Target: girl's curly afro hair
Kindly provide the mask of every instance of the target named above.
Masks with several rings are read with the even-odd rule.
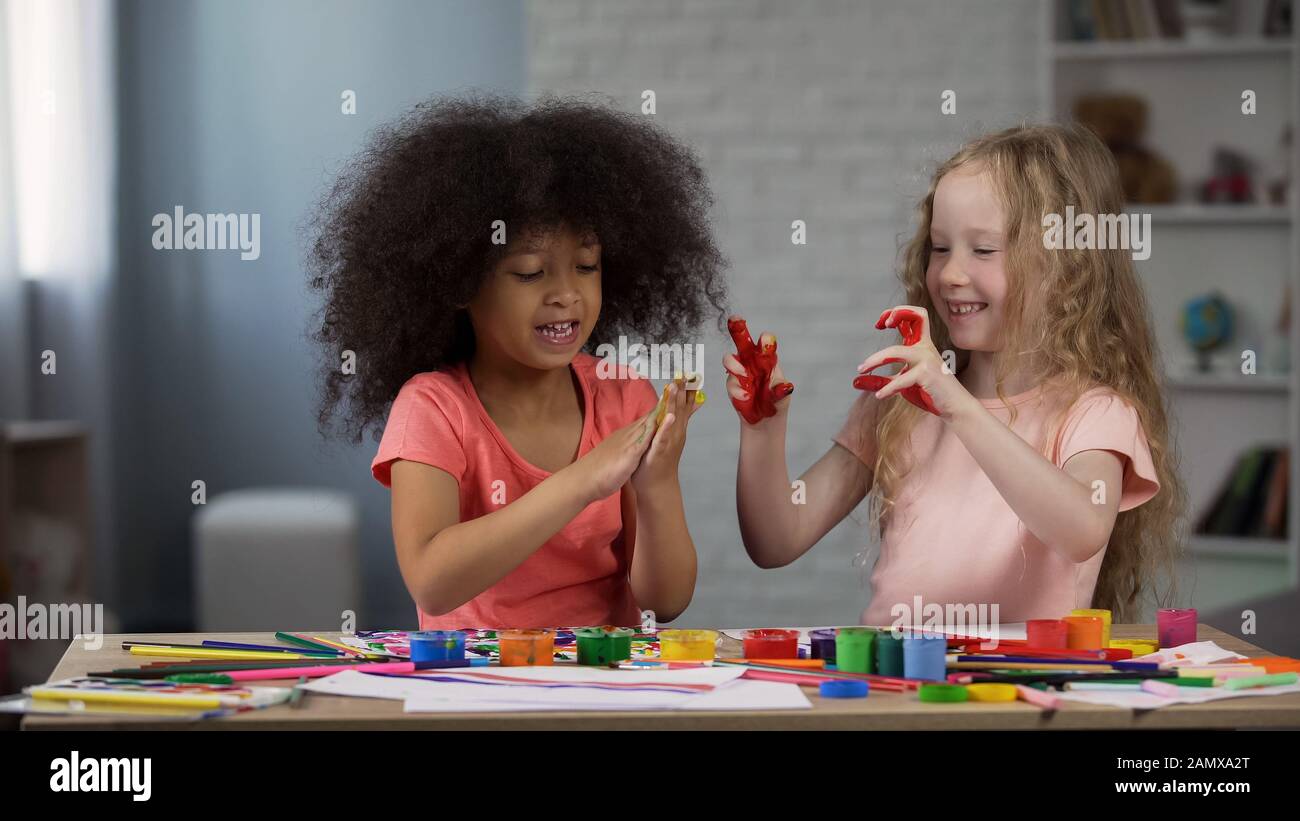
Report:
[[[725,263],[713,241],[708,214],[713,199],[695,155],[646,118],[576,99],[547,98],[531,105],[498,96],[439,100],[419,105],[397,122],[378,130],[319,205],[311,222],[310,285],[325,296],[312,337],[322,346],[323,394],[317,411],[320,431],[328,435],[336,413],[347,436],[358,444],[369,427],[377,438],[388,408],[403,384],[417,373],[441,369],[470,358],[474,337],[465,308],[505,248],[491,243],[493,221],[504,220],[509,237],[521,231],[563,225],[596,232],[602,247],[602,310],[586,347],[590,350],[623,334],[646,341],[678,342],[714,308],[720,328],[725,294],[721,271]],[[356,374],[343,374],[339,362],[343,350],[356,353]]]

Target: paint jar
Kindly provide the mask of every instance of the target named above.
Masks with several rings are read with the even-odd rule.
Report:
[[[875,672],[882,676],[899,677],[904,676],[904,659],[902,635],[891,630],[882,630],[877,634],[875,644]]]
[[[554,631],[549,629],[517,629],[498,631],[500,666],[539,666],[552,665],[554,650]]]
[[[1067,649],[1073,649],[1094,650],[1103,649],[1102,637],[1103,633],[1103,622],[1101,618],[1094,616],[1068,616],[1063,619],[1067,626]]]
[[[946,681],[946,657],[947,641],[945,637],[922,633],[904,634],[903,643],[904,677],[910,679],[941,682]]]
[[[1112,614],[1110,610],[1104,609],[1076,609],[1071,612],[1071,616],[1094,616],[1102,619],[1103,624],[1102,635],[1102,648],[1110,647],[1111,635]]]
[[[698,629],[669,629],[659,631],[657,635],[660,646],[660,659],[667,661],[709,661],[714,660],[718,635],[716,630]]]
[[[1160,648],[1173,648],[1196,641],[1197,610],[1193,608],[1185,609],[1161,609],[1157,611],[1157,633]]]
[[[849,627],[836,630],[835,657],[837,670],[851,673],[868,674],[874,671],[873,654],[877,630],[865,627]]]
[[[743,640],[743,656],[748,659],[794,659],[798,657],[798,645],[799,631],[786,629],[750,629],[745,632]]]
[[[1109,648],[1114,649],[1127,649],[1131,651],[1134,659],[1156,652],[1159,648],[1157,640],[1141,639],[1124,639],[1118,640],[1112,639],[1109,644]]]
[[[1027,647],[1037,649],[1067,649],[1068,631],[1066,623],[1060,619],[1033,619],[1026,622]]]
[[[836,629],[819,629],[810,632],[811,659],[822,659],[828,664],[834,664],[836,660]]]
[[[577,647],[577,662],[581,665],[609,665],[631,658],[631,641],[635,631],[627,628],[613,626],[579,628],[575,632]]]
[[[439,630],[412,632],[408,634],[411,661],[418,662],[461,660],[465,659],[465,633],[458,630],[445,631]]]

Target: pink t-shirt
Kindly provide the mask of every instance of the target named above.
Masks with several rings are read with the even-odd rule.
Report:
[[[1060,618],[1076,608],[1089,608],[1105,550],[1078,564],[1042,544],[1025,527],[946,423],[927,413],[916,425],[911,436],[912,468],[906,476],[882,538],[881,552],[871,574],[872,598],[861,619],[868,625],[890,625],[896,618],[890,613],[895,604],[905,604],[912,619],[922,622],[914,597],[921,596],[921,605],[999,605],[998,620],[1004,623],[1039,618]],[[1145,435],[1135,409],[1111,390],[1096,388],[1083,394],[1067,413],[1048,452],[1058,468],[1083,450],[1105,450],[1115,453],[1124,462],[1120,512],[1132,509],[1153,497],[1160,488]],[[1007,399],[1018,411],[1011,429],[1036,448],[1044,442],[1056,417],[1039,388]],[[874,469],[874,436],[862,437],[862,425],[875,398],[866,392],[857,397],[845,425],[833,439]],[[999,399],[981,401],[1004,424],[1011,414]]]
[[[435,617],[418,610],[420,629],[553,627],[610,624],[627,626],[639,624],[641,618],[628,581],[629,563],[621,542],[615,543],[623,528],[620,493],[616,493],[589,506],[498,583],[450,613]],[[372,469],[373,476],[386,487],[391,487],[391,463],[400,458],[434,466],[450,474],[459,484],[460,521],[467,521],[501,509],[496,499],[516,500],[552,474],[523,460],[483,408],[463,363],[444,371],[419,373],[406,382],[394,400]],[[581,352],[571,363],[582,389],[584,421],[578,456],[585,455],[604,438],[657,405],[656,391],[648,380],[637,378],[598,378],[599,358]]]

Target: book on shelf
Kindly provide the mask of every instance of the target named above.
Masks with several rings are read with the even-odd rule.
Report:
[[[1199,534],[1247,538],[1284,539],[1288,536],[1289,448],[1261,446],[1250,449],[1239,456],[1211,503],[1197,522],[1195,530]]]
[[[1183,0],[1063,0],[1059,6],[1065,39],[1069,41],[1182,39],[1187,36],[1188,22],[1184,14]],[[1197,17],[1192,23],[1197,26],[1209,25],[1215,35],[1224,39],[1236,37],[1285,37],[1291,34],[1293,0],[1236,0],[1219,6],[1195,6],[1186,12]]]

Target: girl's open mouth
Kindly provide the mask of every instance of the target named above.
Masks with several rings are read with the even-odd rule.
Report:
[[[580,324],[576,319],[563,322],[535,326],[535,333],[545,344],[558,347],[565,347],[577,341]]]
[[[971,317],[983,311],[988,307],[988,303],[976,302],[960,302],[948,300],[947,302],[948,314],[950,319],[963,319]]]

